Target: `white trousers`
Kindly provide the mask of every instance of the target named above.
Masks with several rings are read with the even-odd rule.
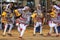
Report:
[[[36,29],[39,25],[40,27],[40,34],[42,34],[42,23],[40,22],[36,22],[36,24],[34,26],[34,34],[36,34]]]
[[[6,22],[3,34],[5,35],[5,34],[7,30],[9,24],[10,26],[10,27],[8,31],[8,33],[11,33],[12,27],[13,29],[13,24],[11,23],[7,24]]]
[[[49,22],[50,32],[49,33],[51,34],[54,26],[57,36],[58,35],[58,31],[57,26],[59,25],[52,22]]]
[[[20,37],[22,37],[26,29],[27,25],[21,24],[19,24],[18,29],[19,34],[20,32]]]

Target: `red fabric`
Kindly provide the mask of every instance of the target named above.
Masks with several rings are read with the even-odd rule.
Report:
[[[43,19],[45,18],[41,18],[41,22],[43,23]]]
[[[22,31],[22,28],[19,29]]]
[[[26,19],[22,17],[20,17],[20,20],[24,20],[25,22]]]
[[[60,13],[58,13],[58,16],[60,16]]]

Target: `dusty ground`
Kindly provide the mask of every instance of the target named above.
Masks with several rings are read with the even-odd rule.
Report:
[[[21,39],[19,38],[19,34],[17,30],[13,30],[12,32],[13,36],[11,37],[6,34],[6,36],[4,38],[2,35],[2,31],[0,29],[0,40],[60,40],[60,35],[59,37],[55,37],[55,34],[53,32],[52,36],[47,36],[48,31],[49,33],[49,28],[48,28],[45,26],[44,25],[43,32],[44,36],[39,35],[39,33],[36,34],[36,36],[33,36],[33,29],[32,28],[28,28],[23,36],[23,39]]]

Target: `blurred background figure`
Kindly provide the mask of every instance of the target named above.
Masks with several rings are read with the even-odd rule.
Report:
[[[2,7],[0,3],[0,29],[2,29],[2,28],[1,25],[2,27],[1,20],[1,19]]]

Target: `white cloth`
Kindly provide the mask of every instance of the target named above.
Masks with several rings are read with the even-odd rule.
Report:
[[[49,27],[54,27],[58,24],[53,23],[53,21],[49,21]]]
[[[20,8],[18,9],[19,13],[21,13],[22,15],[23,11],[21,8]]]
[[[41,22],[37,22],[35,26],[33,27],[39,27],[37,26],[42,25],[42,23]]]
[[[26,29],[27,25],[21,24],[20,25],[20,29],[21,27],[24,31]]]
[[[51,34],[54,26],[57,36],[58,35],[58,31],[57,27],[58,25],[54,23],[52,22],[54,21],[49,21],[50,32],[49,33]]]
[[[55,8],[59,10],[60,10],[60,8],[58,6],[54,5]]]
[[[58,30],[56,25],[54,28],[57,35],[58,35]],[[50,32],[49,33],[51,34],[53,30],[53,27],[50,27]]]
[[[34,35],[36,32],[36,28],[40,26],[40,34],[42,34],[42,23],[41,22],[37,22],[35,26],[34,24]]]
[[[20,37],[22,37],[26,29],[27,25],[21,24],[19,24],[18,29],[19,34],[20,32]],[[21,28],[22,30],[23,31],[20,30]]]
[[[7,11],[10,5],[11,4],[7,4],[6,7],[6,11]]]
[[[57,6],[55,5],[52,7],[56,8],[58,13],[60,12],[60,8]]]
[[[8,27],[8,25],[10,25],[10,27],[8,33],[11,33],[12,27],[13,29],[13,24],[9,23],[9,24],[5,24],[5,26],[3,34],[5,35],[6,31]]]

